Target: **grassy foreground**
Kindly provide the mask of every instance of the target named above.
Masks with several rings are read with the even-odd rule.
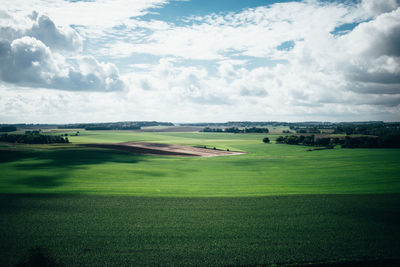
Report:
[[[147,266],[151,265],[208,266],[242,265],[295,264],[307,262],[344,262],[361,260],[365,261],[379,259],[378,266],[386,259],[393,259],[400,255],[400,232],[398,228],[400,221],[399,211],[400,195],[328,195],[237,198],[158,198],[119,196],[15,195],[1,195],[0,246],[0,266],[10,266],[22,260],[26,251],[33,246],[42,246],[48,248],[56,259],[68,266]]]
[[[48,249],[53,256],[66,266],[152,266],[156,265],[199,266],[241,265],[246,266],[302,264],[331,262],[334,266],[352,266],[360,261],[362,266],[398,266],[400,251],[400,149],[343,149],[307,151],[305,147],[262,143],[263,135],[251,134],[191,133],[93,132],[81,131],[80,136],[71,136],[72,145],[0,145],[0,266],[13,266],[24,259],[29,248],[39,246]],[[184,145],[199,145],[248,152],[242,155],[207,158],[147,156],[112,150],[82,147],[79,143],[124,142],[128,141],[160,142]]]

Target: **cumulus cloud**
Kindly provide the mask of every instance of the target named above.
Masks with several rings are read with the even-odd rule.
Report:
[[[110,63],[99,63],[93,56],[87,56],[79,58],[79,69],[69,68],[67,74],[55,77],[53,81],[55,87],[61,89],[70,90],[99,91],[117,91],[124,88],[124,82],[120,79],[118,70],[114,64]]]
[[[164,4],[168,1],[105,1],[67,3],[64,10],[56,0],[43,9],[49,17],[34,13],[15,20],[15,13],[0,12],[0,20],[7,21],[1,33],[4,39],[0,42],[0,62],[7,62],[7,66],[0,63],[0,78],[9,84],[70,90],[75,92],[64,92],[36,89],[50,97],[42,99],[31,96],[11,97],[11,90],[2,89],[13,101],[0,97],[0,108],[6,106],[33,109],[33,103],[49,103],[53,101],[73,120],[72,110],[84,112],[79,105],[86,104],[96,115],[88,120],[109,120],[138,119],[184,121],[247,120],[398,120],[400,112],[400,76],[399,25],[400,11],[397,0],[330,1],[309,0],[301,1],[286,1],[266,6],[203,16],[189,17],[177,24],[137,17],[147,12],[145,8]],[[88,93],[84,91],[114,91],[125,87],[130,87],[119,94],[108,94],[102,98],[100,92]],[[84,52],[95,56],[81,56],[78,39],[75,34],[85,39]],[[95,58],[115,62],[119,67],[128,66],[120,75],[115,65],[101,62]],[[62,106],[59,96],[62,92],[68,97],[64,98],[68,105]],[[92,12],[94,5],[99,13],[83,16],[84,12]],[[70,22],[75,23],[74,30],[69,27]],[[16,0],[18,6],[23,0]],[[115,118],[108,111],[113,110]]]
[[[370,58],[372,57],[376,58],[384,55],[389,56],[400,56],[400,8],[399,8],[389,13],[381,14],[372,21],[361,23],[350,33],[340,38],[345,42],[350,51],[350,53],[357,56]]]
[[[363,82],[367,83],[368,87],[373,83],[378,87],[381,85],[385,88],[386,84],[396,84],[398,89],[396,93],[400,93],[400,8],[389,13],[385,13],[378,16],[373,20],[360,24],[350,33],[339,38],[338,43],[345,53],[345,58],[341,60],[341,64],[345,72],[345,76],[352,81]]]
[[[57,72],[58,67],[51,53],[50,49],[37,39],[30,37],[24,37],[19,39],[14,40],[10,43],[6,41],[0,42],[1,68],[1,72],[0,72],[2,80],[12,83],[29,82],[37,84],[46,83],[52,79],[54,72]]]
[[[160,59],[159,63],[153,66],[152,70],[149,72],[140,74],[136,73],[129,75],[128,76],[129,83],[133,84],[133,87],[143,91],[141,93],[154,95],[154,97],[162,99],[171,103],[181,104],[187,102],[208,105],[224,105],[230,103],[230,98],[226,90],[220,89],[216,83],[217,81],[210,77],[209,73],[204,67],[184,66],[177,66],[175,60],[166,58],[167,59]]]
[[[361,19],[365,14],[355,13],[356,7],[349,8],[344,5],[336,3],[322,3],[318,1],[278,3],[267,7],[263,6],[244,10],[238,13],[232,12],[225,14],[212,14],[201,17],[189,17],[185,25],[179,26],[163,23],[163,27],[152,27],[161,23],[149,22],[141,22],[141,27],[150,30],[150,33],[143,38],[128,38],[124,46],[120,40],[115,44],[110,42],[108,51],[114,54],[119,55],[122,46],[125,54],[134,53],[144,53],[162,56],[174,56],[184,58],[214,60],[228,59],[232,55],[242,55],[254,57],[260,57],[281,58],[284,52],[280,53],[276,49],[283,43],[288,42],[292,43],[305,38],[313,38],[318,35],[332,31],[339,25]],[[124,25],[134,27],[138,22]]]
[[[396,0],[384,0],[386,1],[378,0],[362,0],[360,5],[363,10],[369,15],[375,16],[384,13],[392,11],[398,8],[399,6],[398,1]]]
[[[70,28],[57,27],[49,17],[34,12],[30,15],[25,17],[24,23],[18,24],[11,15],[3,11],[0,30],[0,79],[5,82],[17,84],[28,87],[39,87],[66,90],[99,91],[109,91],[120,90],[125,86],[119,76],[119,72],[115,65],[110,63],[100,63],[94,58],[90,56],[82,57],[77,54],[81,49],[82,43],[81,38],[77,32]],[[66,50],[72,57],[67,57],[63,55]]]
[[[64,29],[62,28],[57,28],[54,23],[49,17],[43,15],[39,16],[36,12],[32,14],[34,19],[35,16],[36,18],[35,22],[30,30],[24,32],[24,35],[31,36],[47,44],[51,49],[69,50],[73,51],[77,50],[81,50],[82,44],[81,38],[78,33],[74,30],[68,27]]]
[[[234,58],[238,56],[249,56],[267,59],[283,59],[288,61],[275,67],[263,67],[250,70],[243,66],[230,64],[228,60],[222,60],[217,69],[216,78],[203,82],[203,86],[192,92],[206,92],[213,87],[213,94],[224,95],[233,103],[240,97],[278,109],[283,105],[316,108],[334,104],[373,105],[386,105],[396,107],[400,103],[397,96],[387,102],[387,94],[400,95],[400,29],[400,9],[395,1],[388,1],[385,5],[380,1],[363,1],[361,4],[365,11],[371,6],[376,11],[373,15],[367,12],[360,13],[357,5],[349,6],[336,3],[323,3],[316,1],[299,3],[286,3],[246,10],[242,12],[225,15],[214,15],[194,18],[195,24],[188,26],[176,27],[156,32],[150,36],[151,42],[140,45],[132,46],[132,50],[156,54],[166,54],[188,59],[207,59]],[[353,23],[367,18],[366,22],[361,23],[346,34],[337,36],[331,31],[344,23]],[[288,40],[293,40],[294,47],[283,51],[277,47]],[[200,40],[210,40],[206,44]],[[236,51],[232,56],[231,51]]]
[[[43,15],[39,15],[35,10],[31,14],[18,19],[14,18],[6,12],[2,11],[5,16],[0,16],[0,37],[5,40],[11,41],[25,36],[32,37],[43,42],[53,50],[74,51],[80,51],[82,47],[82,40],[80,36],[76,31],[69,27],[56,27],[55,23],[47,16]]]

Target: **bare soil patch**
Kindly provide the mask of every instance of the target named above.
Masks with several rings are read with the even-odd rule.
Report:
[[[140,154],[153,155],[180,156],[194,156],[207,157],[220,156],[235,155],[244,154],[244,152],[230,151],[220,150],[216,149],[186,146],[167,144],[161,143],[139,142],[123,142],[125,143],[120,143],[82,144],[83,146],[104,148],[121,150]]]

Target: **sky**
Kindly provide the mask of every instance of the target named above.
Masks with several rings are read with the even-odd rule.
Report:
[[[80,0],[3,0],[0,9],[0,123],[68,123],[154,120],[176,122],[273,121],[400,121],[400,4],[398,0],[305,0],[301,1],[257,0]]]

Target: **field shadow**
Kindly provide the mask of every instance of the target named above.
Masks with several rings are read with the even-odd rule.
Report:
[[[15,266],[18,267],[61,267],[65,266],[59,259],[55,258],[53,254],[50,250],[45,247],[39,246],[35,246],[30,248],[29,249],[23,257]]]
[[[9,181],[10,183],[27,186],[33,188],[50,188],[60,186],[65,183],[71,171],[78,169],[88,168],[88,166],[106,163],[119,163],[134,164],[144,160],[144,156],[128,153],[123,151],[107,150],[84,148],[66,148],[62,149],[35,151],[0,151],[0,163],[13,163],[12,168],[23,171],[20,174],[18,179],[13,179]],[[26,172],[32,170],[32,175]]]
[[[32,188],[50,188],[60,186],[64,183],[64,179],[66,179],[68,175],[64,174],[60,174],[58,175],[38,175],[30,176],[22,178],[14,182],[16,183],[28,186]]]
[[[123,163],[136,163],[142,160],[140,155],[134,155],[121,151],[108,150],[90,149],[64,149],[45,151],[35,151],[27,153],[21,153],[18,158],[19,160],[24,159],[32,159],[40,162],[29,163],[23,162],[17,165],[20,169],[29,169],[33,168],[37,169],[60,168],[78,168],[85,165],[100,164],[108,162]]]
[[[10,150],[0,150],[0,163],[5,163],[19,160],[20,159],[22,154],[26,153],[26,151]]]

